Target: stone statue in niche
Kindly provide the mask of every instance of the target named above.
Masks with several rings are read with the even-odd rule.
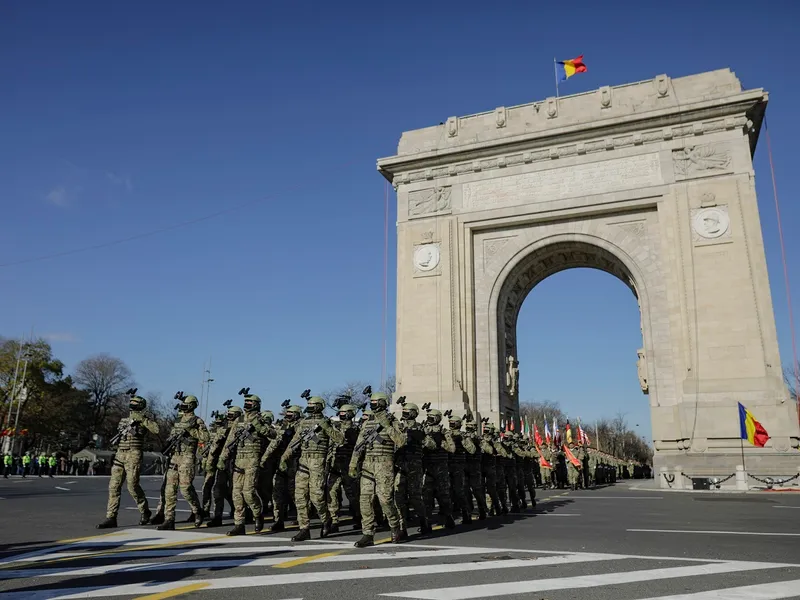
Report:
[[[637,368],[638,376],[641,388],[644,394],[648,394],[649,390],[647,375],[647,366],[644,348],[637,349]]]
[[[513,397],[517,395],[519,378],[519,362],[515,360],[514,355],[509,355],[506,360],[507,367],[506,380],[506,384],[509,395]]]

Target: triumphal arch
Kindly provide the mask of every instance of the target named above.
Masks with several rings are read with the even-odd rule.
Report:
[[[632,348],[631,377],[638,379],[651,411],[656,468],[681,466],[689,474],[731,473],[742,462],[737,402],[745,404],[773,437],[765,449],[746,448],[748,472],[795,474],[799,466],[797,412],[784,386],[755,188],[752,160],[769,96],[763,89],[744,90],[734,73],[726,69],[673,79],[663,74],[645,81],[449,119],[438,125],[403,133],[395,156],[378,160],[378,169],[397,190],[397,393],[443,409],[470,410],[495,422],[518,412],[520,370],[524,385],[531,385],[517,359],[516,322],[523,299],[542,279],[567,268],[592,267],[613,274],[635,293],[641,310],[642,348]],[[589,395],[593,384],[576,374],[562,385]]]

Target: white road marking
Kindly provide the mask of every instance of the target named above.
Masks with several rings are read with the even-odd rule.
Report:
[[[644,600],[777,600],[796,596],[800,591],[800,580],[777,582],[699,592],[650,598]]]
[[[279,586],[342,581],[414,576],[484,570],[510,569],[559,564],[572,564],[616,559],[618,555],[594,554],[587,553],[580,557],[571,555],[544,557],[533,560],[529,559],[507,560],[431,565],[414,565],[406,567],[393,567],[380,569],[315,572],[211,579],[184,580],[160,584],[130,584],[110,587],[73,589],[65,588],[47,590],[48,598],[57,598],[64,600],[83,598],[103,598],[119,596],[163,593],[182,587],[200,583],[208,583],[204,591],[224,589],[237,589],[249,587]],[[9,598],[15,598],[14,592],[5,594]],[[742,570],[738,565],[729,570]]]
[[[578,517],[582,514],[570,513],[533,513],[538,517],[543,517],[547,516],[552,517]]]
[[[238,568],[267,567],[287,562],[287,557],[283,555],[278,557],[258,558],[222,559],[196,561],[154,562],[130,564],[120,564],[76,569],[64,568],[28,569],[0,571],[0,579],[9,579],[31,577],[77,577],[103,575],[120,571],[131,572],[226,568]],[[384,552],[367,554],[352,553],[315,559],[314,563],[338,563],[427,558],[436,559],[455,556],[464,556],[485,553],[491,549],[466,547],[441,550]],[[255,554],[280,552],[329,550],[330,546],[309,544],[301,546],[272,546],[264,548],[230,548],[225,550],[225,554]],[[157,551],[125,552],[125,559],[134,558],[168,556],[177,556],[188,558],[193,556],[210,555],[219,556],[220,548],[202,548],[185,552],[174,553]],[[98,555],[97,558],[107,560],[109,555]]]
[[[789,506],[781,505],[779,506],[773,506],[773,508],[784,509],[800,509],[800,506]]]
[[[68,481],[70,482],[66,482],[65,485],[68,485],[75,484],[78,482],[76,481]]]
[[[660,500],[664,497],[644,496],[614,496],[576,495],[571,495],[568,497],[572,500],[595,499],[600,499],[615,500],[619,499],[656,500]]]
[[[176,509],[175,508],[176,512],[188,513],[192,513],[193,512],[189,509]],[[138,507],[125,507],[125,509],[130,510],[134,510],[139,511]]]
[[[558,590],[595,587],[665,579],[717,574],[786,567],[785,564],[736,561],[723,563],[657,569],[546,579],[493,583],[480,585],[464,586],[381,594],[382,596],[423,600],[462,600],[524,594]]]
[[[741,535],[764,536],[777,536],[800,537],[800,533],[772,532],[754,532],[732,531],[704,530],[671,530],[649,529],[628,529],[625,531],[632,532],[665,533],[708,534]]]
[[[29,483],[33,481],[33,479],[27,479],[23,478],[23,479],[16,480],[13,482],[17,484],[20,483]]]
[[[71,489],[62,487],[56,486],[55,485],[55,489],[61,490],[64,491],[71,491],[69,490]]]

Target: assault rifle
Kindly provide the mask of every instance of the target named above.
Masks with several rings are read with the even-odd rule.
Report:
[[[293,452],[297,448],[305,442],[310,441],[317,441],[317,435],[322,429],[320,425],[317,425],[313,427],[306,428],[303,432],[288,448],[289,452]]]
[[[247,423],[242,426],[238,426],[235,434],[231,442],[226,447],[226,451],[231,452],[238,446],[240,442],[252,439],[255,429],[252,423]]]
[[[364,448],[370,444],[374,442],[382,443],[384,440],[380,433],[383,427],[379,424],[374,428],[370,429],[367,434],[365,434],[362,440],[354,449],[354,453],[357,454]]]
[[[180,429],[171,435],[167,440],[165,448],[162,450],[162,454],[169,459],[174,452],[177,447],[179,443],[188,433],[186,429]]]
[[[116,445],[125,437],[133,433],[135,433],[138,428],[138,422],[128,421],[129,422],[125,425],[120,424],[118,431],[113,438],[109,441],[109,445],[112,446]]]

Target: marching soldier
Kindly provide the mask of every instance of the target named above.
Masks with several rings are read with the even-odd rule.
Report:
[[[504,515],[508,513],[504,495],[498,493],[498,476],[504,472],[497,469],[498,455],[498,450],[495,444],[497,433],[494,425],[487,422],[484,426],[481,441],[482,460],[481,465],[485,491],[491,502],[491,509],[495,515]]]
[[[117,527],[117,518],[120,502],[122,484],[126,479],[129,492],[134,499],[141,514],[140,525],[147,525],[151,516],[146,496],[139,482],[143,455],[142,444],[147,431],[157,435],[159,429],[158,424],[144,413],[147,404],[146,399],[136,394],[136,390],[129,390],[131,397],[129,403],[129,416],[119,422],[117,435],[110,441],[118,443],[117,451],[113,457],[111,475],[109,482],[109,494],[106,519],[96,527],[100,529]]]
[[[195,518],[195,528],[203,524],[203,512],[193,482],[196,471],[197,450],[199,442],[208,443],[209,434],[202,419],[194,414],[199,402],[194,395],[184,396],[180,393],[179,397],[181,401],[179,408],[180,417],[173,427],[170,438],[175,441],[175,450],[170,459],[165,481],[164,522],[158,526],[158,530],[174,530],[178,488],[190,506]]]
[[[270,533],[284,531],[288,514],[289,498],[295,495],[295,481],[296,461],[292,460],[288,462],[286,471],[275,470],[273,486],[273,512],[274,520],[270,529]],[[300,406],[292,405],[285,409],[283,421],[275,431],[275,436],[269,444],[261,458],[260,463],[263,468],[275,457],[282,456],[294,435],[296,427],[302,417],[302,410]]]
[[[468,510],[472,513],[472,498],[474,498],[478,508],[479,516],[479,520],[485,520],[487,515],[486,497],[481,468],[482,458],[481,441],[479,433],[477,431],[477,423],[469,417],[465,425],[465,439],[468,437],[476,451],[472,452],[467,451],[465,467],[465,489],[468,506]],[[469,448],[465,443],[465,449]]]
[[[359,483],[357,478],[349,476],[349,466],[353,451],[360,431],[353,421],[357,410],[355,406],[348,404],[343,404],[338,410],[339,421],[333,425],[342,433],[342,441],[332,445],[329,454],[330,465],[328,482],[329,498],[329,511],[331,515],[332,523],[329,533],[335,533],[339,531],[339,525],[342,491],[346,495],[354,523],[354,529],[360,529],[361,523],[359,504]]]
[[[268,511],[268,505],[272,503],[274,477],[277,466],[277,460],[274,459],[267,462],[266,466],[259,465],[258,488],[258,493],[262,501],[262,515],[266,518]],[[268,445],[277,435],[274,423],[274,415],[271,411],[267,410],[261,412],[261,421],[268,429]]]
[[[358,464],[362,458],[360,489],[360,506],[362,517],[362,537],[355,543],[355,547],[361,548],[374,545],[374,535],[376,527],[373,500],[376,496],[391,528],[393,544],[400,542],[400,521],[394,501],[394,452],[406,444],[406,434],[400,430],[388,410],[388,395],[378,392],[372,394],[370,398],[371,419],[365,422],[357,441],[348,471],[351,477],[358,475]]]
[[[206,477],[211,479],[212,486],[209,491],[204,484],[203,496],[204,508],[204,516],[210,516],[211,499],[213,495],[214,514],[212,519],[208,522],[207,527],[216,527],[222,525],[222,517],[224,510],[224,504],[226,499],[233,510],[234,505],[231,486],[231,479],[228,466],[225,462],[220,466],[220,458],[230,431],[235,425],[243,414],[241,408],[234,406],[229,406],[225,415],[220,415],[222,419],[217,428],[211,441],[205,465]]]
[[[525,502],[525,495],[526,487],[530,496],[532,509],[536,507],[536,479],[534,473],[534,465],[538,464],[538,455],[530,442],[521,439],[519,443],[519,447],[521,451],[521,457],[522,469],[518,471],[518,484],[519,494],[524,506]]]
[[[455,452],[456,447],[449,429],[444,429],[441,424],[443,413],[437,409],[429,409],[427,415],[427,421],[424,429],[426,434],[423,444],[424,449],[423,462],[425,472],[423,485],[426,509],[426,514],[432,515],[434,508],[434,498],[438,503],[440,512],[445,518],[445,527],[451,529],[455,527],[455,523],[453,519],[450,495],[450,480],[448,466],[449,456]]]
[[[327,472],[325,467],[330,443],[341,443],[344,439],[344,434],[339,430],[332,427],[329,419],[324,416],[325,401],[321,397],[313,396],[308,398],[306,411],[307,415],[296,428],[292,440],[282,456],[279,467],[280,472],[286,472],[295,452],[300,454],[295,483],[295,503],[298,515],[299,531],[291,540],[296,542],[309,540],[311,536],[310,531],[309,504],[313,504],[322,523],[321,539],[329,535],[332,523],[328,510],[325,494]]]
[[[448,418],[449,432],[456,450],[449,456],[448,465],[451,490],[451,498],[454,510],[460,510],[463,524],[468,524],[472,522],[471,514],[468,508],[465,491],[465,480],[466,458],[467,453],[473,454],[476,450],[470,437],[464,437],[461,431],[462,419],[451,414]]]
[[[408,538],[407,530],[409,523],[409,505],[413,508],[419,519],[419,533],[424,535],[433,531],[428,522],[423,496],[423,445],[425,434],[423,427],[416,420],[419,410],[416,404],[405,401],[402,405],[401,419],[397,426],[406,434],[406,444],[395,452],[395,461],[396,473],[394,483],[394,497],[400,520],[400,541]]]
[[[239,393],[244,396],[244,417],[231,427],[219,460],[218,468],[225,468],[225,463],[231,454],[235,453],[233,465],[232,492],[234,504],[234,527],[225,535],[236,536],[245,534],[245,510],[249,507],[255,519],[255,533],[262,531],[264,523],[261,500],[257,492],[259,469],[259,462],[265,439],[269,434],[269,427],[261,421],[259,412],[261,405],[260,397],[249,393],[249,388],[243,388]]]
[[[204,477],[201,497],[201,501],[204,517],[210,518],[213,489],[217,475],[217,462],[226,438],[228,430],[226,426],[226,415],[215,412],[211,414],[214,419],[209,431],[210,439],[201,456],[201,463],[204,473]],[[217,525],[208,522],[207,526],[212,527]]]
[[[517,496],[516,473],[516,465],[515,456],[511,448],[510,439],[507,434],[495,441],[495,445],[498,450],[498,494],[505,500],[506,496],[510,499],[511,512],[516,513],[520,511],[519,500]]]

